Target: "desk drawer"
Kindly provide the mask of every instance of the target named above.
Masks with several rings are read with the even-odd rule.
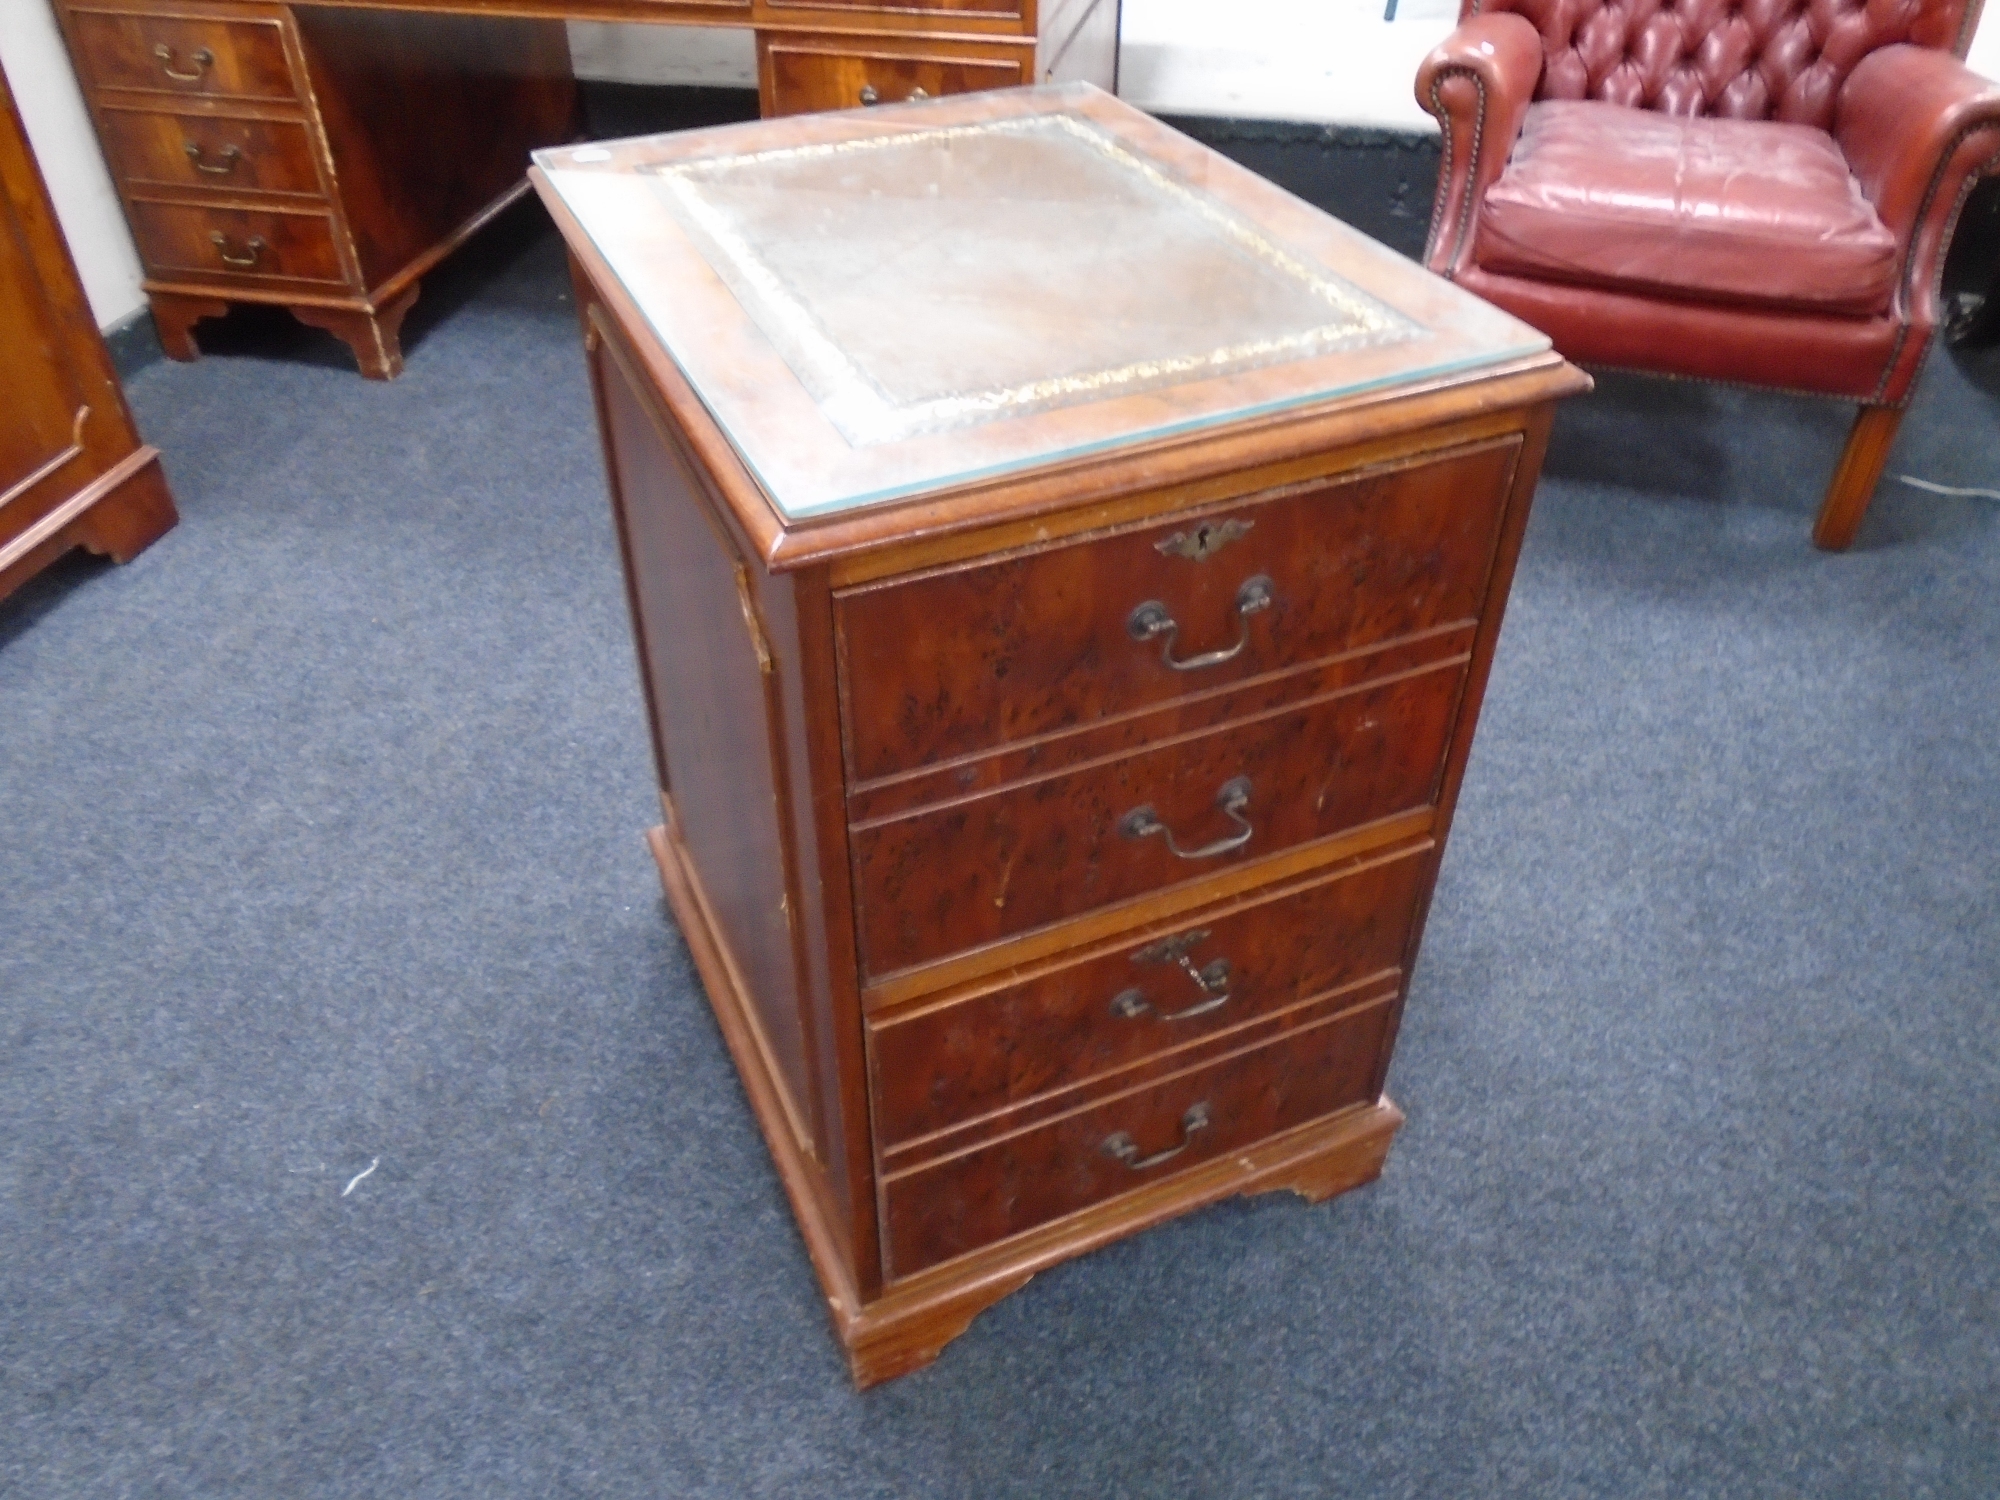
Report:
[[[836,16],[875,13],[903,15],[928,15],[951,19],[974,18],[985,21],[1019,21],[1023,20],[1022,0],[803,0],[774,0],[778,8],[809,9]],[[933,24],[933,30],[947,29]]]
[[[904,55],[884,52],[834,52],[815,47],[770,43],[765,53],[770,113],[775,116],[889,103],[1025,84],[1032,61],[1031,53],[1002,57]]]
[[[233,209],[136,199],[129,202],[130,219],[141,255],[150,272],[198,272],[204,275],[346,284],[329,216],[317,213]]]
[[[73,37],[89,80],[101,88],[271,100],[290,99],[298,96],[279,21],[157,16],[145,13],[75,7],[70,10]]]
[[[1208,1039],[1311,997],[1366,980],[1371,987],[1350,995],[1360,1000],[1398,975],[1434,844],[1425,840],[1392,854],[1274,896],[1246,901],[1014,983],[941,1005],[910,1007],[871,1018],[869,1050],[878,1148],[890,1154],[901,1144],[1076,1085],[1191,1043]]]
[[[103,108],[101,139],[120,183],[139,186],[166,185],[209,190],[321,194],[322,185],[310,134],[303,124],[258,119]]]
[[[1334,655],[1478,617],[1520,445],[1511,437],[1430,462],[1255,496],[1228,507],[846,593],[836,605],[850,775],[863,783]],[[1232,651],[1225,659],[1180,670],[1166,663]],[[1136,640],[1134,619],[1148,605],[1153,634]]]
[[[1172,886],[1433,802],[1464,675],[1462,656],[1395,677],[1380,679],[1106,762],[1085,765],[960,800],[853,826],[850,837],[865,971],[877,978]]]
[[[964,1152],[884,1177],[885,1241],[892,1277],[903,1277],[1136,1189],[1287,1130],[1371,1100],[1375,1070],[1395,1005],[1388,1000],[1328,1016],[1312,1015],[1275,1040],[1144,1085]]]

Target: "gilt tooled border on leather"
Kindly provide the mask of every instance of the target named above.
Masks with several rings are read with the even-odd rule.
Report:
[[[1451,77],[1462,76],[1471,80],[1477,92],[1477,104],[1467,167],[1467,180],[1454,243],[1440,275],[1453,280],[1456,264],[1463,250],[1473,217],[1473,203],[1483,146],[1483,134],[1487,108],[1487,91],[1484,80],[1475,69],[1463,66],[1441,68],[1433,77],[1430,92],[1431,112],[1440,122],[1444,145],[1433,211],[1434,226],[1450,189],[1453,164],[1454,136],[1451,113],[1442,103],[1440,92],[1443,82]]]
[[[1911,306],[1911,287],[1922,229],[1948,170],[1960,147],[1981,131],[2000,130],[2000,122],[1989,119],[1974,122],[1963,128],[1944,149],[1912,223],[1900,291],[1905,309]],[[1999,149],[1975,171],[1966,174],[1939,240],[1931,290],[1934,303],[1940,295],[1950,242],[1965,202],[1976,183],[2000,166]],[[1890,383],[1914,323],[1907,317],[1900,329],[1874,393],[1876,405]],[[1895,404],[1899,408],[1906,405],[1926,362],[1937,330],[1932,326],[1902,399]]]

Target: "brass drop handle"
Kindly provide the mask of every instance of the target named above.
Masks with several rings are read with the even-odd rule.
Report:
[[[219,164],[211,164],[205,160],[202,146],[193,141],[185,141],[183,149],[196,171],[212,175],[227,175],[234,170],[241,158],[241,151],[233,144],[225,145],[218,157]]]
[[[1134,608],[1127,620],[1128,636],[1141,643],[1163,635],[1161,660],[1175,671],[1194,671],[1224,663],[1241,654],[1248,644],[1251,616],[1270,608],[1275,601],[1274,586],[1269,576],[1257,575],[1245,580],[1237,592],[1235,602],[1240,622],[1238,638],[1232,646],[1179,660],[1172,653],[1179,625],[1165,604],[1157,600],[1149,600]]]
[[[1179,1144],[1145,1157],[1139,1157],[1136,1143],[1128,1132],[1118,1132],[1103,1140],[1100,1150],[1122,1162],[1130,1171],[1144,1171],[1162,1164],[1185,1151],[1195,1135],[1211,1125],[1211,1106],[1204,1101],[1192,1105],[1181,1117],[1182,1138]]]
[[[1158,1012],[1138,986],[1121,991],[1111,1002],[1112,1012],[1130,1020],[1153,1013],[1159,1021],[1172,1022],[1195,1017],[1215,1011],[1229,1002],[1232,965],[1227,957],[1220,957],[1198,969],[1188,954],[1211,936],[1209,929],[1202,928],[1163,938],[1130,954],[1132,962],[1140,964],[1172,963],[1181,969],[1193,983],[1201,999],[1182,1009],[1169,1012]]]
[[[880,95],[872,84],[864,84],[858,95],[861,106],[872,106],[880,102]],[[922,86],[916,86],[905,97],[905,102],[927,101],[931,96]]]
[[[160,63],[166,76],[173,80],[183,82],[199,82],[214,61],[214,53],[204,46],[193,53],[191,59],[194,65],[194,72],[179,72],[173,67],[174,49],[165,43],[158,43],[153,49],[153,54]]]
[[[240,257],[230,254],[227,237],[220,231],[211,231],[210,241],[217,249],[223,262],[231,266],[250,267],[257,265],[262,253],[267,247],[266,241],[260,236],[254,236],[247,241],[246,248],[249,254]]]
[[[1200,971],[1190,970],[1198,987],[1212,996],[1172,1012],[1158,1012],[1139,987],[1128,988],[1115,997],[1111,1003],[1113,1012],[1127,1019],[1138,1019],[1150,1013],[1163,1022],[1174,1022],[1196,1017],[1215,1011],[1228,1004],[1231,997],[1227,989],[1230,976],[1230,965],[1226,959],[1218,959]]]
[[[1249,806],[1252,787],[1248,776],[1239,776],[1225,782],[1216,795],[1216,804],[1241,831],[1196,849],[1183,849],[1149,803],[1129,811],[1118,823],[1118,832],[1128,839],[1138,839],[1160,834],[1172,854],[1184,860],[1208,859],[1232,852],[1245,846],[1253,836],[1254,828],[1245,814]]]

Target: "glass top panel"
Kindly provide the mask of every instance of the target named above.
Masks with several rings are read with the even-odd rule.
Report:
[[[547,182],[782,515],[795,521],[943,491],[1105,450],[1542,352],[1547,338],[1095,89],[1073,86],[974,95],[905,107],[803,117],[537,153]]]
[[[1407,340],[1422,330],[1342,278],[1302,262],[1225,205],[1172,179],[1087,121],[1059,114],[980,122],[867,139],[784,148],[646,169],[711,264],[850,444],[877,443],[1326,352]]]

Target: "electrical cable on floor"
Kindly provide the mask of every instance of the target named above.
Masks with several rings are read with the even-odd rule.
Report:
[[[1988,488],[1947,486],[1905,474],[1898,474],[1897,478],[1900,482],[1928,492],[1955,497],[1976,497],[2000,500],[2000,490]]]

